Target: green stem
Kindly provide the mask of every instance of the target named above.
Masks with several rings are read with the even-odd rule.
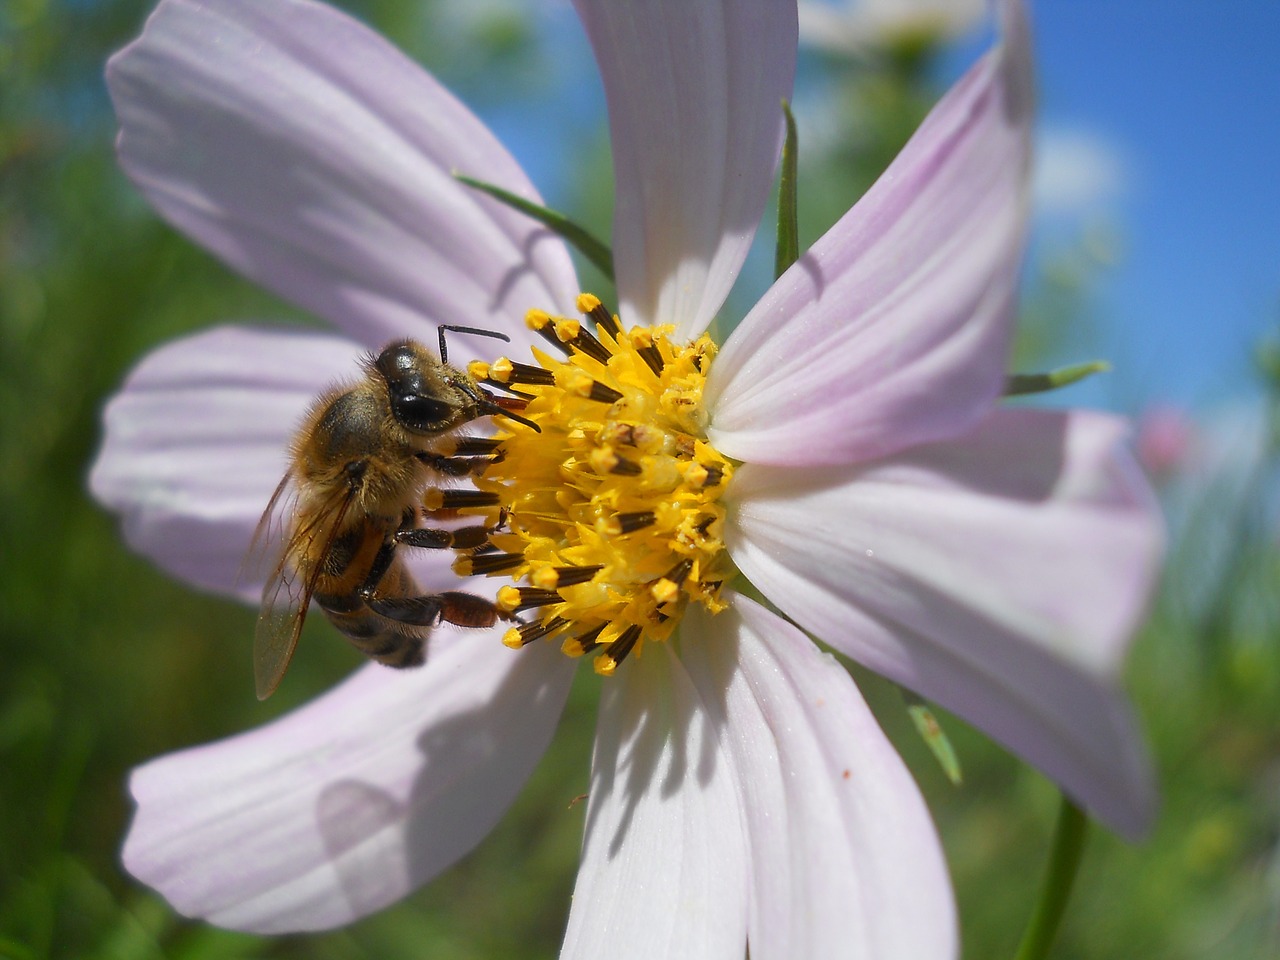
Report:
[[[1088,817],[1063,794],[1050,858],[1038,903],[1024,934],[1015,960],[1043,960],[1047,955],[1059,928],[1081,860],[1087,835]]]

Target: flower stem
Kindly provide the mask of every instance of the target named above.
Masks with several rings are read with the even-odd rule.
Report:
[[[1046,957],[1056,935],[1067,904],[1083,853],[1087,834],[1088,817],[1063,794],[1057,822],[1048,866],[1038,902],[1014,960],[1042,960]]]

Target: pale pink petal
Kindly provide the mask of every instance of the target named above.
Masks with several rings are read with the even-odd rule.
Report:
[[[230,739],[157,759],[134,772],[130,787],[138,808],[122,855],[128,871],[160,892],[182,914],[234,929],[268,933],[323,929],[342,925],[396,901],[462,857],[487,834],[507,808],[550,741],[574,673],[559,651],[540,646],[516,653],[500,645],[497,632],[440,629],[432,639],[426,666],[398,672],[373,663],[314,702],[268,725]]]
[[[121,126],[119,153],[125,170],[165,218],[252,279],[338,325],[369,347],[399,336],[435,337],[434,324],[446,322],[500,329],[526,337],[522,319],[527,308],[572,309],[576,281],[563,243],[527,218],[455,181],[454,170],[495,183],[537,202],[537,194],[512,158],[472,114],[416,65],[364,26],[330,7],[301,0],[162,0],[139,39],[111,59],[107,78]]]
[[[732,557],[746,576],[789,616],[828,644],[962,715],[1039,767],[1116,830],[1135,836],[1149,823],[1154,800],[1149,767],[1119,683],[1123,659],[1155,577],[1162,545],[1161,525],[1150,492],[1129,455],[1118,447],[1124,426],[1110,417],[1019,409],[996,411],[960,440],[918,447],[876,464],[806,471],[744,465],[734,477],[735,508],[726,537]]]
[[[705,328],[722,304],[744,260],[768,198],[784,132],[781,102],[791,96],[797,43],[796,4],[771,0],[669,0],[640,4],[601,0],[575,0],[602,73],[608,105],[616,182],[613,240],[620,310],[625,323],[675,324],[678,339],[692,339]]]
[[[208,590],[258,596],[262,583],[238,582],[255,527],[286,470],[288,443],[308,406],[328,385],[356,377],[362,349],[349,340],[308,333],[221,327],[166,344],[144,358],[106,408],[103,444],[89,479],[94,497],[121,516],[126,541],[170,573]]]
[[[747,858],[730,763],[718,747],[717,732],[709,726],[709,714],[685,671],[666,644],[652,644],[604,684],[592,773],[585,839],[561,960],[742,960],[747,930]]]
[[[798,465],[850,463],[882,456],[918,443],[955,436],[976,423],[1002,389],[1027,209],[1029,141],[1032,117],[1028,39],[1018,4],[1005,4],[1011,11],[1003,44],[974,67],[936,107],[884,175],[853,208],[777,282],[731,336],[710,372],[706,397],[712,420],[709,436],[723,454],[750,462]]]
[[[801,631],[747,598],[735,594],[730,611],[714,617],[692,610],[682,626],[683,660],[709,709],[732,764],[750,841],[752,893],[748,935],[751,960],[785,960],[802,957],[916,958],[926,960],[956,957],[958,950],[955,910],[942,849],[923,800],[911,776],[867,709],[847,671],[828,654],[820,652]]]

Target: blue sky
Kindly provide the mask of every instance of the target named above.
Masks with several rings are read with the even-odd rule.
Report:
[[[1041,204],[1036,226],[1040,249],[1087,224],[1105,223],[1121,255],[1097,275],[1088,315],[1097,339],[1081,346],[1081,359],[1098,354],[1116,364],[1116,373],[1071,391],[1070,402],[1100,404],[1133,411],[1152,401],[1166,401],[1205,410],[1257,393],[1248,368],[1251,345],[1269,331],[1280,331],[1280,0],[1032,0],[1040,89]],[[566,3],[551,3],[554,11],[543,25],[554,35],[560,82],[549,84],[555,104],[533,103],[545,90],[513,105],[476,104],[554,204],[566,194],[562,164],[576,137],[588,138],[603,106],[588,49]],[[954,77],[982,51],[985,39],[959,43],[942,68]]]
[[[1275,0],[1048,0],[1034,4],[1044,133],[1074,131],[1110,150],[1120,176],[1104,199],[1124,236],[1124,255],[1104,278],[1096,303],[1106,351],[1119,367],[1117,375],[1127,386],[1125,402],[1160,397],[1205,409],[1250,392],[1248,356],[1251,345],[1269,330],[1280,331],[1280,3]]]

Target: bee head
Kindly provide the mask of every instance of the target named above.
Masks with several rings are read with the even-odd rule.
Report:
[[[471,392],[458,382],[467,375],[442,363],[421,345],[411,341],[399,341],[385,348],[372,362],[373,369],[387,385],[391,412],[397,422],[411,433],[430,435],[443,433],[476,417],[479,413]]]

